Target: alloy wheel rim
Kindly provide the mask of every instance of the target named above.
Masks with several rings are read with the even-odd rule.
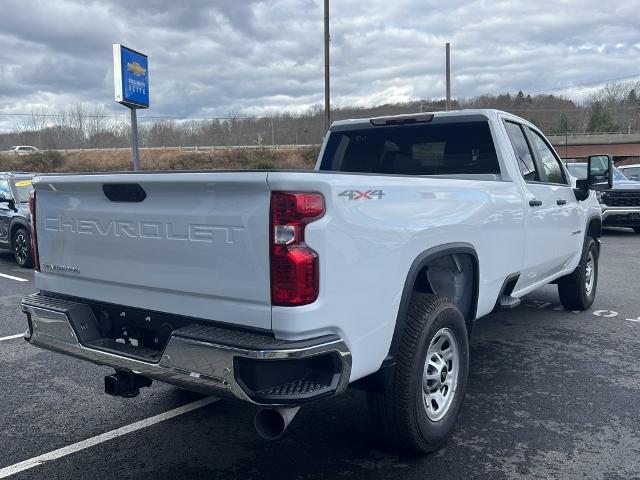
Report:
[[[433,421],[437,421],[444,417],[452,405],[456,390],[458,381],[460,361],[458,343],[452,331],[447,328],[442,328],[433,337],[428,349],[423,371],[422,389],[423,403],[427,417]]]
[[[28,254],[27,242],[25,236],[20,232],[16,237],[14,245],[16,257],[19,263],[22,264],[26,263]]]
[[[590,251],[588,258],[585,268],[585,290],[587,295],[590,295],[593,289],[595,277],[595,264],[593,255]]]

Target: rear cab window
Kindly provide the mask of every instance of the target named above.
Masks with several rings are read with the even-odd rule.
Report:
[[[319,170],[345,172],[383,174],[416,175],[429,175],[488,174],[494,176],[500,176],[500,168],[493,140],[487,119],[472,121],[451,121],[456,117],[445,117],[449,121],[438,122],[436,116],[432,122],[403,125],[385,125],[332,131],[328,140]]]

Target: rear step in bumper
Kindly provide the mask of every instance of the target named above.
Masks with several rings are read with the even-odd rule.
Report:
[[[319,398],[343,392],[348,386],[351,370],[351,355],[344,341],[335,334],[302,341],[283,341],[264,335],[196,324],[174,330],[162,353],[156,352],[160,360],[144,359],[144,353],[134,356],[125,349],[121,352],[104,346],[106,338],[97,338],[99,330],[92,310],[88,304],[34,293],[24,298],[21,305],[29,320],[29,331],[24,335],[32,345],[59,352],[98,364],[131,371],[164,382],[209,395],[230,397],[263,406],[296,405]],[[288,381],[278,384],[272,382],[285,377]],[[271,378],[271,384],[265,383],[264,378]]]

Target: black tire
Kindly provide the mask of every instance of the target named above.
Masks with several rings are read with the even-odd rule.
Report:
[[[450,299],[429,294],[416,293],[412,296],[390,386],[383,392],[368,392],[369,411],[385,441],[402,450],[417,452],[431,452],[444,443],[453,428],[462,404],[466,389],[468,370],[468,337],[464,317],[455,305]],[[432,341],[447,329],[453,335],[458,353],[458,364],[457,383],[447,408],[442,410],[443,417],[434,421],[428,416],[423,395],[423,375],[426,370],[427,353]]]
[[[571,274],[561,278],[558,282],[558,291],[561,303],[564,307],[571,310],[586,310],[593,304],[595,297],[597,287],[598,273],[598,265],[599,253],[597,244],[594,238],[588,237],[584,247],[580,265]],[[587,287],[587,282],[590,275],[592,283],[590,288]],[[590,274],[589,270],[590,258],[591,260]]]
[[[12,238],[12,248],[14,255],[14,257],[18,265],[23,268],[33,268],[33,260],[31,240],[30,233],[24,228],[20,227],[14,231]]]
[[[640,227],[633,227],[634,232],[638,234],[640,234]]]

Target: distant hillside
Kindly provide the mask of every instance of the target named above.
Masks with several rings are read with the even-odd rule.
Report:
[[[149,147],[206,146],[307,145],[320,143],[325,133],[322,107],[313,107],[303,114],[284,113],[271,117],[249,118],[238,115],[212,119],[179,119],[145,118],[151,112],[140,112],[140,145]],[[592,132],[623,132],[640,130],[640,83],[608,84],[582,104],[554,95],[532,95],[521,91],[514,94],[486,95],[474,98],[453,100],[453,108],[495,108],[513,113],[531,121],[548,134]],[[6,150],[12,145],[33,145],[43,149],[102,148],[126,147],[130,145],[128,118],[121,116],[115,118],[101,106],[93,108],[81,105],[73,105],[62,111],[38,111],[25,116],[14,132],[0,134],[0,150]],[[380,105],[373,107],[345,107],[332,110],[332,119],[339,119],[444,110],[444,100],[418,100],[413,102]]]
[[[320,147],[301,147],[294,149],[273,150],[269,149],[224,149],[211,151],[189,152],[150,150],[141,150],[141,169],[146,170],[205,170],[230,169],[313,169]],[[72,151],[67,153],[48,151],[41,154],[19,156],[14,154],[0,154],[0,171],[26,171],[46,173],[53,172],[83,172],[124,171],[131,170],[132,163],[130,150]]]

